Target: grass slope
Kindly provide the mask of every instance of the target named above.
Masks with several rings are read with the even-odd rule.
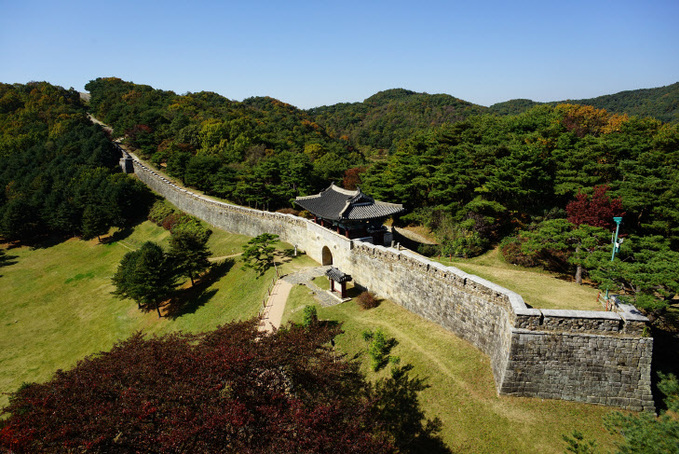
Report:
[[[13,258],[10,265],[0,268],[0,281],[4,294],[0,309],[0,344],[0,392],[12,392],[24,381],[47,381],[57,369],[68,369],[86,355],[109,349],[114,343],[138,330],[160,334],[176,330],[205,331],[231,320],[248,318],[256,314],[275,273],[271,270],[258,280],[251,270],[243,271],[237,262],[218,280],[207,289],[191,311],[176,318],[158,319],[155,312],[141,313],[133,302],[113,298],[110,279],[123,255],[150,239],[166,247],[169,233],[145,221],[124,239],[106,245],[73,239],[45,249],[15,248],[7,252]],[[361,355],[366,346],[361,334],[364,330],[380,328],[399,342],[392,353],[415,366],[414,372],[427,378],[431,387],[422,393],[421,399],[429,417],[439,416],[444,424],[443,438],[450,446],[471,452],[563,452],[562,434],[578,429],[588,437],[597,438],[604,447],[610,446],[613,440],[604,430],[600,419],[610,408],[566,402],[496,396],[488,358],[472,346],[439,327],[385,300],[378,308],[363,312],[352,302],[329,308],[318,308],[320,318],[341,321],[346,332],[337,339],[337,348],[351,356]],[[239,253],[249,238],[215,229],[209,244],[214,256],[222,257]],[[285,320],[301,320],[303,305],[315,303],[305,286],[295,286],[292,291],[286,310]],[[286,273],[317,264],[306,256],[280,259],[280,272]],[[364,365],[364,370],[371,379],[385,376],[388,371],[372,372]],[[469,262],[469,266],[491,266],[482,257],[478,263]],[[0,406],[7,403],[7,395],[0,396]],[[325,288],[325,279],[317,283]],[[287,246],[278,243],[279,251]]]
[[[576,428],[588,438],[595,438],[603,448],[611,448],[615,439],[603,428],[602,417],[612,410],[606,407],[561,401],[532,398],[519,398],[497,395],[491,371],[489,358],[474,347],[435,324],[429,322],[388,301],[383,301],[377,309],[360,310],[355,302],[351,301],[330,308],[317,307],[319,319],[340,321],[345,331],[336,341],[337,349],[351,357],[362,354],[367,346],[361,335],[364,330],[381,328],[388,337],[393,337],[399,342],[391,354],[399,357],[402,364],[409,363],[415,366],[413,373],[426,378],[430,387],[421,393],[421,402],[429,418],[437,416],[443,421],[443,439],[450,446],[462,452],[533,453],[562,453],[566,449],[561,434],[570,434]],[[286,309],[285,321],[301,322],[303,306],[316,304],[306,287],[297,285],[292,291]],[[364,359],[362,369],[371,380],[386,376],[389,371],[383,370],[376,373],[369,370],[367,358],[360,357]]]
[[[235,262],[227,273],[198,296],[189,311],[175,318],[158,318],[155,312],[141,313],[133,301],[116,299],[111,293],[113,287],[110,280],[124,254],[139,247],[145,240],[157,241],[166,249],[169,233],[148,221],[138,225],[127,238],[107,244],[72,239],[47,248],[20,247],[8,250],[12,263],[0,269],[0,286],[3,292],[0,309],[0,393],[15,391],[23,382],[47,381],[57,369],[69,369],[87,355],[111,348],[116,341],[124,339],[138,330],[160,334],[175,330],[198,331],[209,330],[234,319],[246,319],[256,315],[275,271],[271,270],[258,280],[252,270],[242,271],[240,263]],[[240,252],[249,238],[214,229],[209,245],[214,257],[225,256]],[[303,256],[283,266],[283,271],[306,265],[310,259]],[[0,407],[8,402],[7,394],[0,394]]]
[[[478,257],[467,259],[453,258],[453,260],[439,259],[441,263],[458,268],[466,272],[488,280],[515,292],[521,295],[526,303],[533,307],[543,309],[596,310],[603,310],[597,299],[598,289],[585,285],[578,285],[571,281],[558,278],[552,273],[542,272],[536,268],[525,268],[504,262],[497,248]]]

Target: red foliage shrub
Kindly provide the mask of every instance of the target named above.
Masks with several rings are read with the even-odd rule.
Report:
[[[394,452],[405,437],[385,420],[385,414],[396,415],[409,425],[414,414],[416,426],[408,425],[407,443],[419,439],[440,442],[430,429],[431,425],[418,410],[415,393],[402,390],[418,391],[425,388],[415,379],[399,377],[373,389],[358,372],[358,364],[337,358],[336,353],[324,346],[341,331],[339,327],[320,324],[307,328],[291,326],[272,335],[260,335],[256,319],[223,326],[212,332],[200,334],[173,334],[145,339],[141,332],[115,345],[111,351],[87,357],[69,372],[59,371],[49,383],[26,385],[16,392],[2,414],[10,417],[0,421],[0,451],[21,452],[242,452],[372,453]],[[414,406],[404,415],[389,406],[403,405],[403,401],[391,403],[395,396],[414,396],[406,402]]]
[[[356,301],[359,307],[365,310],[374,308],[379,306],[379,301],[376,296],[372,292],[364,291],[356,297]]]
[[[621,216],[624,214],[622,204],[622,198],[618,198],[612,199],[607,193],[610,187],[606,185],[601,185],[595,187],[591,197],[579,191],[575,199],[569,202],[566,207],[568,221],[577,226],[584,224],[611,229],[615,226],[613,219],[614,216]]]
[[[178,224],[182,222],[183,218],[187,216],[182,213],[173,212],[173,213],[165,217],[162,222],[162,227],[170,232]]]

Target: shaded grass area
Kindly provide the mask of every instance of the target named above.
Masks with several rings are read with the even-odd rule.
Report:
[[[319,319],[340,321],[343,325],[344,333],[336,339],[336,348],[350,357],[358,357],[362,362],[362,371],[372,380],[389,375],[389,367],[377,373],[371,371],[365,351],[367,345],[362,336],[363,331],[381,328],[388,337],[393,337],[399,344],[392,349],[391,355],[399,357],[401,364],[409,363],[415,366],[413,374],[426,378],[430,387],[421,393],[421,403],[429,418],[437,416],[443,421],[443,439],[452,448],[465,452],[530,453],[563,453],[566,445],[561,438],[561,434],[570,434],[576,428],[588,438],[595,438],[603,448],[611,448],[615,439],[603,428],[602,417],[613,410],[606,407],[554,400],[497,396],[488,357],[472,346],[435,324],[429,322],[384,299],[378,308],[362,311],[353,300],[327,309],[317,306]],[[303,306],[316,304],[308,289],[302,285],[292,288],[283,321],[301,322]]]
[[[602,306],[597,302],[598,289],[585,285],[578,285],[558,275],[530,268],[525,268],[504,262],[497,248],[477,257],[469,259],[454,258],[450,260],[443,258],[435,259],[443,264],[456,267],[468,273],[473,274],[502,286],[521,295],[526,303],[532,307],[544,309],[597,310],[603,310]]]
[[[3,290],[0,306],[0,385],[0,393],[15,391],[23,382],[47,381],[57,369],[69,369],[86,355],[110,349],[116,341],[124,339],[137,331],[161,334],[176,330],[197,331],[209,330],[235,319],[248,319],[258,314],[260,304],[275,273],[273,269],[257,280],[252,270],[243,271],[237,258],[225,261],[195,289],[186,288],[182,307],[170,317],[158,318],[155,312],[141,313],[133,301],[116,299],[112,294],[111,278],[124,254],[139,247],[146,241],[156,241],[167,250],[170,233],[147,221],[103,244],[97,241],[65,240],[46,248],[17,247],[6,251],[11,260],[1,268],[0,286]],[[215,229],[208,244],[214,255],[227,255],[240,251],[249,238]],[[305,266],[310,259],[302,255],[282,265],[282,270]],[[0,394],[0,407],[8,402],[7,394]],[[277,246],[282,251],[292,247],[279,242]]]

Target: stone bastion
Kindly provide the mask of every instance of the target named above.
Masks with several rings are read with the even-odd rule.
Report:
[[[653,338],[645,336],[648,320],[631,306],[621,305],[619,312],[530,309],[520,295],[481,278],[438,263],[410,251],[385,247],[358,240],[350,240],[308,220],[291,215],[261,211],[224,203],[182,188],[123,151],[122,165],[132,167],[140,180],[180,209],[224,230],[250,236],[266,233],[276,234],[320,263],[333,264],[353,276],[357,284],[441,326],[471,343],[489,356],[498,394],[568,400],[613,406],[637,411],[654,409],[650,378]]]

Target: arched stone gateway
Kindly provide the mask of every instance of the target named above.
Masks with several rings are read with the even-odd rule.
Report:
[[[324,246],[322,250],[322,265],[324,266],[333,264],[333,258],[332,254],[330,250],[327,246]]]

